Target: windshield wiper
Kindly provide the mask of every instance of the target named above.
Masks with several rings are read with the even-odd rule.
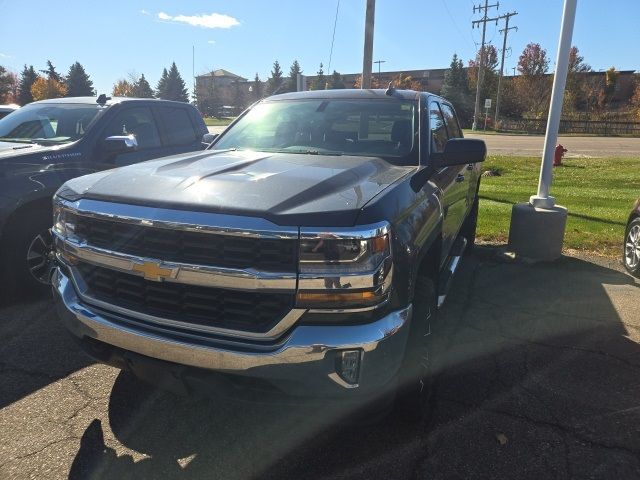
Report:
[[[13,143],[32,143],[30,139],[26,139],[9,137],[0,137],[0,141],[8,142]]]

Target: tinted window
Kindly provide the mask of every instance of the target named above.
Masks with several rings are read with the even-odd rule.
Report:
[[[34,103],[21,108],[0,121],[0,140],[7,141],[28,143],[32,141],[38,143],[66,143],[77,140],[83,136],[94,119],[103,109],[99,105],[83,104],[76,104]]]
[[[138,143],[138,148],[143,149],[152,148],[161,146],[160,137],[151,110],[147,107],[135,107],[126,109],[118,113],[114,119],[110,122],[107,128],[105,137],[117,135],[127,135],[131,134],[135,136]]]
[[[271,151],[294,154],[311,152],[318,155],[346,154],[356,156],[381,156],[400,164],[415,163],[411,156],[416,130],[414,119],[415,101],[360,99],[306,99],[264,102],[255,106],[232,127],[226,131],[215,145],[216,149],[232,148]]]
[[[462,138],[462,133],[459,126],[458,122],[452,107],[446,104],[440,104],[441,108],[446,124],[450,139],[451,138]]]
[[[429,122],[431,131],[432,145],[432,152],[442,152],[448,139],[444,118],[437,102],[431,101],[429,109]]]
[[[160,107],[157,111],[165,128],[168,144],[172,146],[187,145],[192,144],[198,140],[188,113],[184,108],[174,107]]]

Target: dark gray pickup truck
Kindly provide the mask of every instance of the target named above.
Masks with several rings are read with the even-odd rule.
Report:
[[[478,206],[479,164],[486,156],[485,142],[463,138],[453,107],[444,99],[427,93],[390,90],[313,91],[280,95],[256,103],[219,136],[208,150],[168,157],[70,180],[59,189],[54,199],[54,234],[59,264],[53,280],[57,309],[66,326],[90,356],[171,388],[206,389],[236,395],[257,395],[260,400],[293,396],[361,401],[401,389],[419,406],[428,369],[427,352],[431,324],[463,254],[474,242]]]

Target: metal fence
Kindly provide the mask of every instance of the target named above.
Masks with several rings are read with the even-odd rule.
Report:
[[[640,122],[615,121],[601,120],[560,120],[559,133],[582,134],[591,134],[607,136],[627,135],[640,137]],[[500,123],[499,131],[540,134],[544,134],[546,130],[546,119],[503,119]]]

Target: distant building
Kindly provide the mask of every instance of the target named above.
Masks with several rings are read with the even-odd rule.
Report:
[[[253,101],[252,90],[253,81],[249,81],[245,78],[224,69],[218,69],[207,73],[196,76],[196,95],[198,107],[202,113],[211,116],[218,116],[238,114],[249,104]]]
[[[439,94],[443,84],[445,74],[448,69],[444,68],[436,69],[410,70],[378,72],[372,72],[372,80],[382,85],[386,86],[390,82],[402,78],[411,77],[411,80],[416,81],[420,84],[421,90]],[[343,81],[346,88],[353,88],[356,83],[361,78],[361,73],[350,73],[346,74],[342,74]],[[307,86],[311,86],[315,83],[317,76],[306,76]],[[325,75],[327,82],[331,82],[331,73],[326,73]]]

